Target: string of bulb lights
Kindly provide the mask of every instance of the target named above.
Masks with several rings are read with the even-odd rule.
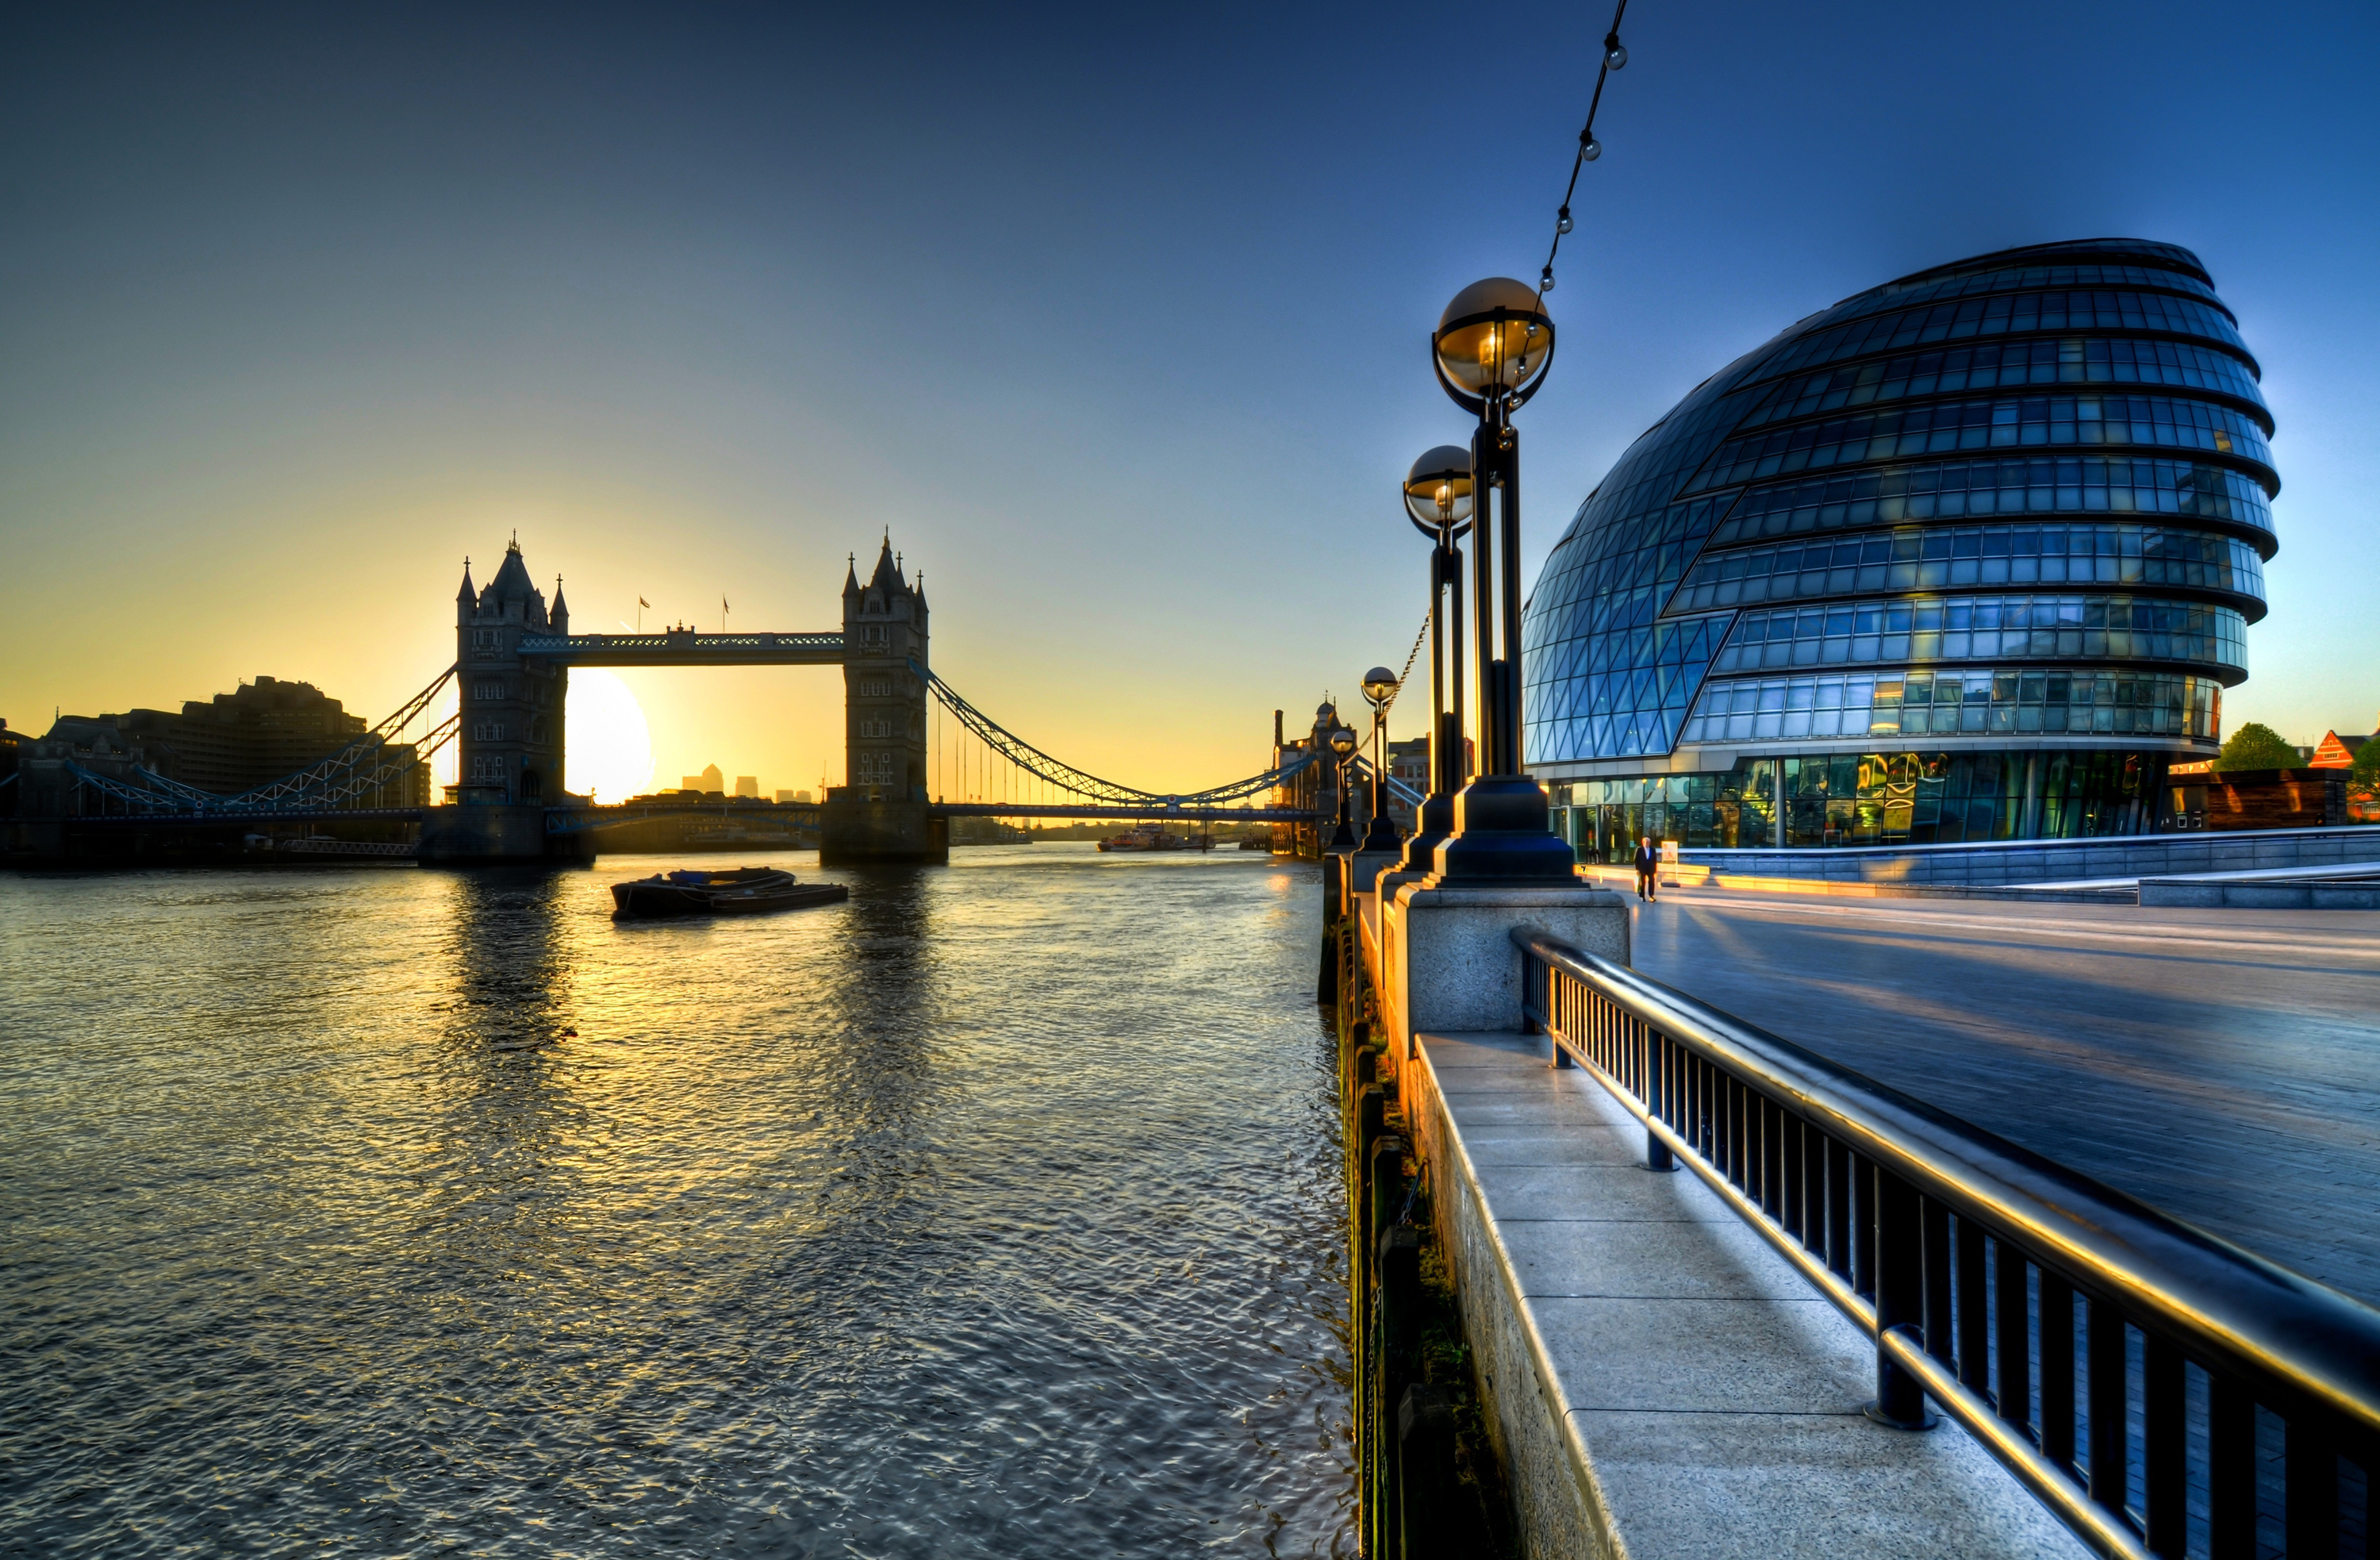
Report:
[[[1620,0],[1605,39],[1602,57],[1585,125],[1580,133],[1578,145],[1565,194],[1558,210],[1554,235],[1536,291],[1540,299],[1555,286],[1554,264],[1562,237],[1573,230],[1572,202],[1584,165],[1599,159],[1602,148],[1594,134],[1595,118],[1609,74],[1625,67],[1629,56],[1618,35],[1626,7],[1627,0]]]

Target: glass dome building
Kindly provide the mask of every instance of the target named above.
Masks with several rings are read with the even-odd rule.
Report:
[[[1542,569],[1524,615],[1525,760],[1585,859],[1613,859],[1645,833],[1701,847],[1895,845],[2144,833],[2179,824],[2165,770],[2216,750],[2222,690],[2246,678],[2244,627],[2265,615],[2262,565],[2277,550],[2268,502],[2279,491],[2258,366],[2197,257],[2178,246],[2097,238],[2000,251],[1891,281],[1801,322],[1706,380],[1633,445],[1584,503]]]

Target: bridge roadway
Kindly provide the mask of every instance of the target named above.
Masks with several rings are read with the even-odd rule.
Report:
[[[2194,910],[2004,901],[1825,898],[1666,888],[1656,904],[1637,906],[1633,963],[1644,972],[2372,1303],[2380,1304],[2380,912]]]

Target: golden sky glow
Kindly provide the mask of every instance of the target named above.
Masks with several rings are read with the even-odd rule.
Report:
[[[1412,106],[1410,62],[1436,45],[1436,16],[1385,12],[1365,28],[1282,12],[1274,47],[1183,12],[1146,48],[1107,30],[941,18],[892,47],[822,45],[809,16],[585,19],[566,42],[504,12],[419,22],[327,12],[300,27],[191,18],[128,29],[55,10],[0,60],[0,711],[11,725],[213,696],[261,674],[311,682],[376,721],[454,660],[453,598],[466,554],[486,578],[515,530],[540,586],[563,575],[577,628],[689,621],[793,631],[835,628],[845,555],[892,540],[929,577],[935,669],[1009,728],[1088,771],[1153,790],[1194,789],[1255,772],[1281,707],[1294,730],[1375,663],[1402,665],[1423,606],[1426,552],[1397,490],[1416,454],[1470,434],[1429,371],[1427,334],[1451,296],[1481,276],[1533,274],[1575,145],[1577,104],[1553,62],[1595,58],[1600,22],[1554,6],[1514,18],[1549,61],[1545,90],[1512,93],[1491,155]],[[1956,256],[2079,234],[2129,232],[2196,250],[2263,364],[2284,486],[2249,682],[2225,695],[2227,724],[2259,719],[2294,740],[2372,727],[2380,690],[2361,628],[2380,555],[2368,347],[2380,299],[2365,274],[2380,225],[2369,186],[2371,11],[2346,6],[2243,40],[2219,11],[2185,5],[2143,28],[2128,11],[2061,12],[1980,38],[1955,14],[1674,10],[1632,22],[1628,110],[1590,174],[1553,308],[1562,347],[1521,421],[1524,581],[1628,445],[1714,370],[1833,299]],[[657,780],[715,764],[780,789],[842,779],[839,673],[764,668],[622,675],[649,720]],[[2107,91],[2105,60],[2121,54],[2140,79],[2206,79],[2269,108],[2209,140],[2194,99]],[[1462,191],[1462,220],[1414,221],[1421,189]],[[1281,342],[1310,312],[1330,322],[1303,360]],[[1427,687],[1400,701],[1397,735],[1426,728]],[[1810,181],[1850,159],[1864,175],[1837,189]]]

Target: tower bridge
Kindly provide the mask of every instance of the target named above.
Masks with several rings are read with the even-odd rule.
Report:
[[[571,667],[840,665],[844,680],[845,781],[813,809],[760,803],[773,816],[791,810],[814,816],[826,864],[947,861],[951,816],[978,816],[1258,823],[1309,823],[1313,811],[1273,803],[1273,795],[1317,758],[1312,748],[1261,774],[1196,791],[1148,791],[1098,777],[1014,735],[930,670],[929,611],[921,578],[906,575],[888,536],[864,582],[852,561],[841,594],[841,628],[831,630],[705,633],[681,626],[652,633],[573,634],[560,579],[549,604],[515,542],[484,588],[475,585],[468,559],[455,600],[455,662],[380,725],[306,769],[239,796],[220,796],[176,782],[128,757],[55,760],[44,791],[54,814],[42,823],[64,854],[66,831],[183,830],[338,820],[419,823],[420,859],[455,862],[592,855],[602,829],[678,813],[719,812],[729,804],[684,798],[602,807],[567,790],[567,684]],[[931,703],[939,702],[980,761],[1032,794],[942,799],[931,794]],[[456,778],[443,807],[370,807],[395,766],[424,762],[450,740],[457,748]],[[440,721],[431,714],[449,680],[456,689],[456,710]]]

